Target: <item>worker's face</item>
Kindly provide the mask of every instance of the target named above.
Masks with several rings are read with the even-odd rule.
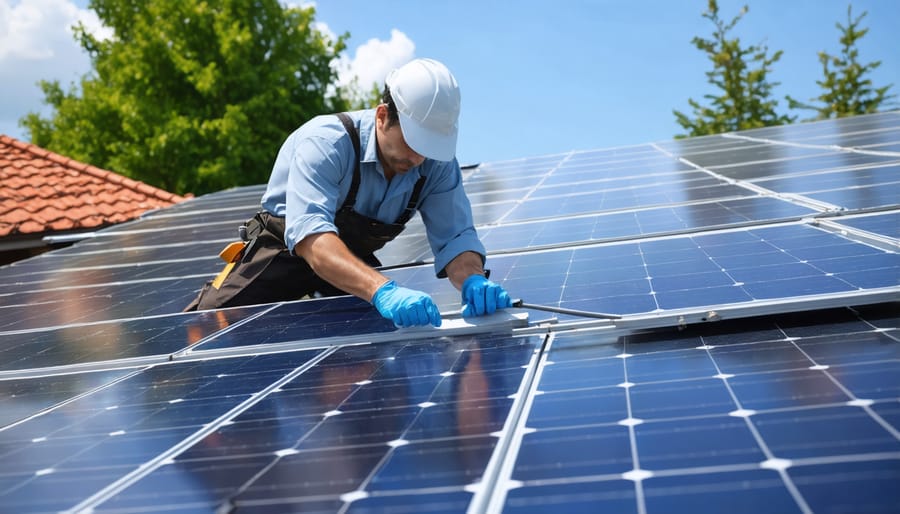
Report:
[[[388,110],[386,105],[382,104],[376,109],[376,136],[379,158],[385,170],[386,175],[390,178],[397,174],[402,174],[423,163],[425,158],[411,149],[405,142],[399,122],[388,125]]]

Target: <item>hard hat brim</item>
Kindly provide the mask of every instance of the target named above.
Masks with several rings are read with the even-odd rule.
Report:
[[[458,132],[458,128],[455,124],[450,132],[444,133],[430,130],[422,126],[410,117],[399,111],[398,113],[402,134],[408,146],[418,154],[430,159],[440,161],[451,161],[455,158]]]

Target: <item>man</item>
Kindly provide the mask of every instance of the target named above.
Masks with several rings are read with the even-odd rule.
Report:
[[[399,326],[441,325],[441,316],[432,299],[423,292],[402,287],[372,268],[380,264],[373,253],[399,234],[416,210],[421,213],[433,253],[438,278],[448,278],[462,294],[464,316],[481,316],[512,305],[509,295],[501,286],[489,280],[483,266],[486,252],[474,229],[470,204],[463,189],[460,169],[455,157],[460,97],[456,79],[442,63],[429,59],[417,59],[391,72],[386,80],[382,102],[374,109],[314,118],[291,134],[280,149],[262,203],[263,210],[243,227],[245,243],[222,252],[229,264],[186,310],[202,309],[298,299],[306,295],[352,294],[372,303],[382,315]]]

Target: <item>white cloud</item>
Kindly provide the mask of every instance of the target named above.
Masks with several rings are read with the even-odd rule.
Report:
[[[390,71],[412,60],[415,54],[415,44],[406,34],[396,29],[392,29],[390,39],[386,41],[375,38],[369,40],[356,49],[352,61],[345,54],[337,64],[340,84],[345,87],[353,87],[355,81],[360,93],[369,91],[373,84],[378,84],[379,88],[383,85],[385,78]]]
[[[83,23],[89,32],[103,39],[111,37],[111,31],[103,26],[94,12],[78,8],[75,4],[67,0],[23,0],[14,5],[8,0],[0,0],[0,63],[12,58],[26,61],[50,59],[58,56],[70,46],[76,46],[72,36],[72,26],[79,22]]]
[[[72,26],[80,22],[94,35],[102,39],[111,37],[112,31],[102,25],[94,12],[80,8],[69,0],[23,0],[14,3],[9,0],[0,0],[0,130],[15,137],[23,137],[17,126],[17,120],[29,112],[42,110],[42,93],[36,83],[41,80],[59,80],[65,88],[91,69],[88,57],[73,38]]]

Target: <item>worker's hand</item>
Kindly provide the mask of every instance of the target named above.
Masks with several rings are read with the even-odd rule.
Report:
[[[425,293],[397,286],[392,279],[379,287],[372,299],[372,303],[383,317],[393,321],[397,326],[404,327],[430,324],[437,327],[441,325],[441,316],[437,307],[429,295]]]
[[[479,274],[473,274],[466,279],[462,287],[462,301],[464,305],[462,313],[463,317],[479,316],[487,314],[493,314],[496,310],[513,306],[512,302],[507,292],[498,284],[491,281]]]

